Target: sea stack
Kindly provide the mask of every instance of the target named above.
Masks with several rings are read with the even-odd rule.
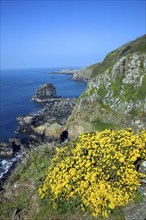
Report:
[[[56,98],[56,90],[55,86],[51,83],[47,84],[44,84],[42,85],[37,89],[35,94],[32,98],[33,101],[41,102],[45,102],[49,99],[52,98]]]

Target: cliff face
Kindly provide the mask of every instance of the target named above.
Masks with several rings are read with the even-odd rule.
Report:
[[[138,131],[138,130],[142,129],[146,129],[146,35],[145,35],[131,42],[130,42],[110,53],[106,56],[102,63],[96,64],[91,66],[83,71],[87,74],[90,69],[90,78],[88,82],[87,88],[83,94],[80,97],[68,121],[69,134],[74,136],[78,135],[82,131],[90,131],[95,129],[102,130],[106,128],[118,128],[131,127]]]

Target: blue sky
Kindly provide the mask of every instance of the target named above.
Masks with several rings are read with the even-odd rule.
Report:
[[[146,33],[145,27],[146,11],[145,12],[146,2],[142,0],[110,1],[83,1],[36,1],[20,0],[15,1],[1,0],[1,68],[26,68],[49,67],[56,67],[85,66],[99,62],[103,60],[107,53],[128,42]]]

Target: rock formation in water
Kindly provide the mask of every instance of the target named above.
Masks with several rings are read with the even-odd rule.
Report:
[[[56,98],[56,90],[55,86],[51,83],[47,84],[44,84],[40,86],[41,87],[37,89],[36,93],[32,98],[33,101],[41,102],[45,102],[49,100],[48,99],[52,98]]]
[[[50,83],[51,84],[46,84],[42,85],[37,89],[35,94],[32,98],[33,101],[44,104],[44,105],[40,111],[35,114],[25,116],[17,117],[17,120],[19,124],[17,131],[22,133],[26,133],[28,135],[30,143],[38,143],[46,141],[50,142],[51,141],[55,140],[59,140],[62,132],[66,129],[66,122],[68,118],[71,114],[72,110],[75,105],[76,101],[76,98],[60,98],[56,96],[56,89],[54,85]]]

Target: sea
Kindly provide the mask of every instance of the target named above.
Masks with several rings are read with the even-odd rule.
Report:
[[[16,116],[24,116],[30,114],[34,114],[43,107],[39,104],[30,100],[35,93],[35,92],[42,84],[51,83],[56,87],[57,96],[62,97],[79,97],[86,87],[86,83],[79,81],[71,80],[72,74],[54,74],[54,72],[59,71],[66,68],[41,68],[39,69],[25,69],[1,70],[0,81],[0,142],[7,142],[11,138],[21,136],[16,132],[17,130],[18,124],[16,120]],[[19,154],[14,157],[0,157],[0,178],[2,178],[4,174],[6,174],[14,162],[15,162],[21,158]],[[74,69],[73,67],[68,69]]]

